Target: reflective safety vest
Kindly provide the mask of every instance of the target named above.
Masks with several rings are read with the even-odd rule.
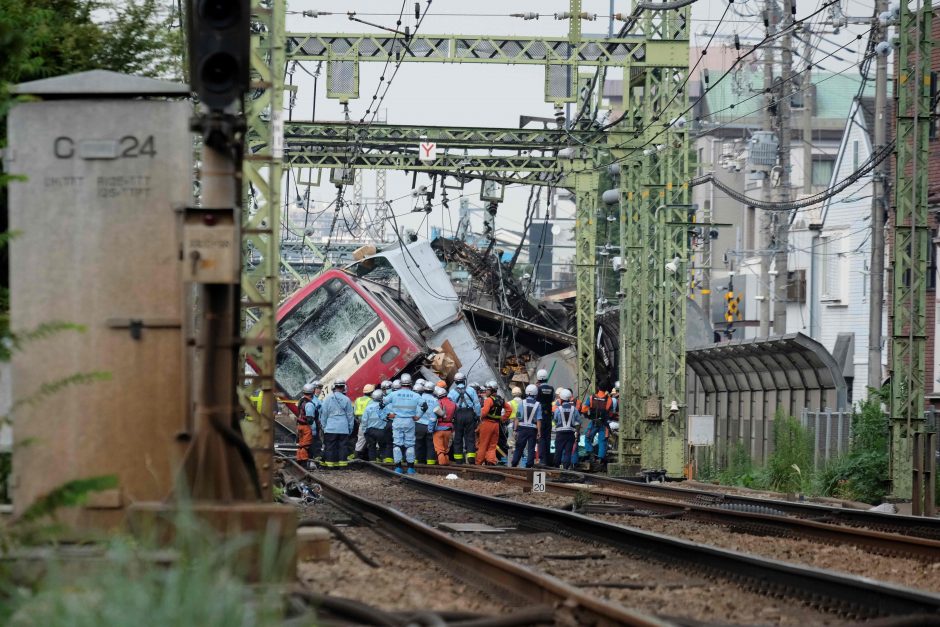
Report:
[[[570,403],[564,403],[556,409],[554,414],[556,431],[573,431],[575,427],[577,411],[576,407]]]
[[[512,408],[512,411],[508,419],[515,419],[519,415],[519,411],[520,403],[521,399],[515,396],[509,403]]]
[[[357,398],[354,405],[354,415],[357,417],[361,417],[364,413],[367,406],[372,399],[368,396],[362,396]]]
[[[534,400],[526,399],[521,405],[520,410],[519,427],[524,427],[537,428],[537,415],[540,409],[540,404]]]

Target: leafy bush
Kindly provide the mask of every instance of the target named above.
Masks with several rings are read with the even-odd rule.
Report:
[[[768,459],[766,468],[767,478],[767,487],[776,491],[791,493],[801,492],[811,485],[811,478],[813,471],[813,436],[796,418],[787,415],[778,408],[773,424],[774,442],[774,451]]]
[[[38,585],[14,587],[0,583],[0,624],[25,627],[35,625],[83,627],[138,625],[191,625],[229,627],[278,624],[283,620],[283,607],[276,586],[247,587],[239,567],[238,555],[250,541],[248,537],[221,542],[214,533],[197,524],[184,513],[176,519],[177,537],[171,553],[176,558],[171,565],[158,565],[144,549],[150,544],[124,537],[112,539],[106,547],[107,563],[90,567],[80,576],[52,565],[49,573]],[[276,554],[272,543],[265,542],[263,561],[268,562],[267,556]],[[272,581],[270,575],[262,578],[262,583]]]
[[[759,472],[755,467],[750,454],[744,443],[738,442],[733,445],[730,453],[728,466],[718,474],[720,484],[735,485],[751,488],[761,488],[763,482]]]
[[[888,419],[881,408],[884,398],[883,391],[870,389],[868,399],[859,403],[852,419],[852,437],[848,453],[832,460],[820,474],[816,482],[818,491],[825,495],[877,504],[887,495],[888,460],[888,438],[889,426]]]

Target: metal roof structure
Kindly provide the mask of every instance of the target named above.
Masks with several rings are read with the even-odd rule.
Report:
[[[715,416],[716,440],[720,448],[743,441],[755,459],[763,459],[772,449],[770,437],[774,415],[780,409],[792,416],[798,416],[804,408],[813,411],[847,409],[847,388],[841,369],[835,359],[820,343],[805,335],[798,333],[764,339],[739,340],[688,349],[686,356],[687,365],[696,380],[688,383],[689,414],[706,414]]]

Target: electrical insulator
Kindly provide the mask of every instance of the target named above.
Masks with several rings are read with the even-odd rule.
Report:
[[[568,12],[557,12],[555,13],[554,14],[554,19],[557,20],[563,20],[570,19],[572,13]]]
[[[734,46],[736,51],[740,51],[740,39],[738,34],[734,34]]]
[[[540,16],[535,12],[525,12],[523,13],[514,13],[509,16],[513,17],[521,18],[525,20],[538,20]]]
[[[329,15],[333,15],[333,12],[310,10],[306,10],[302,12],[302,17],[308,17],[317,18],[321,16]]]

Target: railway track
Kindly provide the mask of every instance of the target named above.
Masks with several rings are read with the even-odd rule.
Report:
[[[390,470],[367,464],[368,472],[385,479],[382,489],[371,488],[365,500],[373,507],[382,507],[376,501],[389,503],[413,516],[412,509],[429,525],[439,524],[442,520],[434,508],[445,501],[464,509],[462,514],[449,512],[447,517],[500,526],[577,541],[584,559],[591,558],[590,546],[617,553],[607,555],[605,574],[609,586],[637,586],[635,582],[622,584],[618,578],[624,575],[611,567],[622,562],[632,564],[640,579],[656,590],[669,589],[668,597],[674,602],[688,592],[676,572],[686,573],[685,580],[695,582],[709,581],[709,595],[718,597],[755,595],[766,605],[780,599],[789,600],[786,611],[796,616],[797,609],[819,611],[814,616],[801,618],[804,623],[831,622],[838,615],[842,620],[923,615],[934,619],[940,616],[940,596],[851,576],[745,555],[617,525],[580,515],[476,494],[406,476],[393,475]],[[565,568],[552,572],[573,584],[597,588],[597,583],[571,581]],[[338,480],[349,481],[348,477],[363,473],[336,474]],[[731,617],[712,617],[704,619],[714,622],[729,621]],[[751,615],[744,622],[769,622]],[[641,601],[631,597],[623,602],[631,606]],[[492,553],[494,548],[483,541],[476,541]],[[432,498],[415,498],[420,491]],[[508,557],[522,559],[525,551]],[[328,475],[325,482],[333,481],[333,476]],[[598,589],[595,595],[608,594]],[[642,573],[651,570],[649,578]]]
[[[930,562],[940,562],[940,540],[831,523],[829,517],[821,520],[796,517],[777,507],[778,501],[767,501],[758,504],[727,502],[704,504],[694,499],[681,501],[671,498],[671,493],[662,496],[655,487],[621,482],[604,483],[585,476],[583,482],[573,483],[571,474],[566,477],[555,472],[555,481],[547,481],[546,490],[577,500],[584,500],[586,494],[591,500],[581,506],[582,513],[636,515],[657,517],[680,518],[708,524],[716,524],[755,534],[807,539],[828,544],[856,546],[882,555],[899,556]],[[454,472],[473,477],[505,481],[523,485],[531,485],[527,472],[499,467],[480,468],[465,466],[440,467],[430,466],[422,469],[422,473],[439,475]],[[601,485],[613,485],[614,489],[596,486]]]
[[[549,479],[561,483],[580,483],[639,496],[648,496],[678,502],[746,512],[765,513],[839,525],[855,527],[940,541],[940,518],[927,518],[835,507],[818,504],[752,497],[700,490],[673,487],[663,484],[653,484],[595,474],[549,469],[541,469],[546,471]],[[527,476],[527,469],[498,466],[484,468],[483,470],[494,470],[504,474]],[[426,467],[423,471],[434,467]],[[447,466],[452,469],[457,466]]]
[[[346,512],[353,518],[375,526],[425,556],[446,571],[458,572],[465,580],[475,580],[477,588],[501,589],[509,598],[520,599],[531,613],[533,604],[550,607],[554,611],[556,625],[624,625],[651,627],[682,624],[645,615],[591,595],[555,577],[525,568],[507,559],[460,541],[451,536],[397,510],[356,494],[331,481],[332,477],[325,473],[310,473],[288,458],[285,462],[285,470],[295,479],[306,478],[322,486],[324,496],[335,506]]]

